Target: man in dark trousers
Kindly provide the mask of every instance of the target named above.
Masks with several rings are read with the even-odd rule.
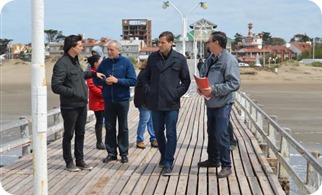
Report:
[[[177,123],[180,105],[180,99],[187,91],[191,82],[189,71],[186,58],[183,55],[172,49],[174,39],[174,35],[170,31],[165,31],[159,35],[159,51],[152,53],[148,58],[148,63],[145,71],[142,77],[142,82],[149,100],[148,103],[148,107],[152,112],[152,118],[158,144],[159,150],[161,154],[161,159],[159,163],[159,167],[164,167],[163,174],[165,176],[171,175],[177,141],[177,132],[176,125]],[[165,133],[165,128],[166,130],[166,136]]]
[[[81,169],[91,170],[93,168],[85,164],[83,151],[85,131],[85,126],[87,118],[88,88],[85,83],[85,79],[95,77],[102,78],[105,76],[100,73],[86,71],[84,72],[79,63],[78,56],[83,49],[82,38],[80,35],[71,35],[66,37],[64,43],[64,54],[54,65],[51,83],[52,91],[55,93],[60,95],[60,101],[61,113],[64,121],[63,148],[63,157],[66,163],[66,170],[73,172],[78,171]],[[75,147],[74,152],[76,160],[76,167],[71,154],[71,141],[75,132]]]
[[[95,85],[103,86],[102,92],[105,105],[105,122],[106,132],[105,143],[108,156],[102,161],[106,163],[117,160],[117,149],[118,147],[121,158],[121,163],[128,163],[129,136],[128,121],[128,116],[130,96],[130,87],[136,85],[137,81],[134,66],[129,59],[121,55],[121,46],[119,42],[115,40],[111,40],[108,44],[108,58],[102,61],[102,62],[96,71],[106,75],[106,79],[100,79],[94,78],[93,80]],[[117,131],[116,121],[118,124],[118,133]]]
[[[209,84],[209,88],[198,89],[198,93],[211,98],[209,99],[205,99],[205,103],[207,107],[207,121],[208,143],[207,149],[208,157],[206,160],[198,163],[199,167],[221,167],[221,171],[217,174],[218,178],[228,177],[232,173],[231,169],[230,146],[230,137],[228,128],[231,109],[235,99],[234,92],[238,90],[240,86],[240,76],[238,63],[236,57],[226,50],[227,38],[226,34],[219,31],[215,31],[210,36],[207,43],[208,48],[211,53],[204,64],[201,68],[200,73],[200,77],[208,77]]]

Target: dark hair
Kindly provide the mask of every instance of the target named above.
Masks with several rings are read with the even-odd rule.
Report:
[[[147,60],[143,60],[145,61],[142,61],[140,66],[139,69],[141,70],[146,68],[147,64]]]
[[[218,41],[218,43],[221,47],[225,49],[226,47],[227,41],[227,37],[225,33],[220,31],[215,31],[211,33],[212,38],[212,42]]]
[[[166,36],[166,40],[169,42],[173,41],[172,42],[174,41],[174,36],[172,32],[168,31],[166,31],[162,32],[159,36],[159,38]]]
[[[66,52],[68,52],[70,48],[75,47],[77,44],[77,42],[82,40],[82,36],[80,35],[72,35],[65,37],[63,50]]]
[[[92,55],[94,56],[87,57],[87,62],[92,66],[90,67],[94,68],[94,64],[99,61],[100,57],[99,55]]]

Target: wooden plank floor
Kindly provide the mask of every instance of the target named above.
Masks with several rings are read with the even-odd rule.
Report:
[[[196,94],[195,84],[192,84],[186,96],[182,100],[178,123],[178,141],[173,172],[169,178],[161,175],[162,169],[158,167],[160,155],[157,149],[150,147],[148,133],[145,134],[145,141],[147,148],[143,150],[136,148],[136,132],[138,121],[138,111],[131,102],[129,114],[129,137],[130,141],[129,158],[129,163],[123,164],[118,161],[105,164],[101,160],[107,156],[107,152],[95,149],[96,141],[94,130],[94,122],[87,123],[86,129],[84,153],[86,162],[94,167],[92,171],[69,172],[64,170],[65,166],[62,156],[61,139],[48,145],[48,194],[169,194],[220,194],[224,195],[231,194],[284,194],[277,179],[260,150],[257,142],[245,125],[241,123],[235,107],[232,113],[232,119],[235,130],[235,135],[238,141],[238,147],[231,153],[233,166],[233,173],[227,178],[217,179],[216,174],[219,170],[215,168],[198,168],[197,163],[201,160],[207,159],[207,139],[205,107],[202,98]],[[1,184],[4,189],[11,194],[33,194],[32,154],[22,158],[12,165],[1,168]]]

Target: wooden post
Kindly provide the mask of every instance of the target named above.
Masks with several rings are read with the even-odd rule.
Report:
[[[27,122],[27,124],[20,126],[21,139],[22,138],[29,138],[29,125]],[[22,156],[30,154],[30,145],[28,145],[23,147],[22,148]],[[21,120],[26,118],[26,116],[21,116],[19,119]]]
[[[307,161],[307,171],[306,184],[308,185],[310,192],[311,193],[316,192],[318,189],[320,184],[320,177],[318,172],[314,170],[314,169]],[[321,155],[319,151],[315,150],[311,150],[310,152],[314,157],[318,159],[320,156]]]
[[[282,187],[286,194],[289,194],[290,190],[289,180],[288,178],[288,174],[284,167],[280,164],[279,167],[279,171],[278,178],[280,182]],[[286,163],[289,164],[290,156],[290,144],[282,135],[281,139],[280,148],[281,151],[280,152],[282,156],[285,160]],[[292,131],[288,128],[284,128],[284,130],[290,134],[291,132]]]

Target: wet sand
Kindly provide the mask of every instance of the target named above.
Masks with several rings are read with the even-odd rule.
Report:
[[[322,130],[322,68],[306,67],[308,66],[286,66],[278,69],[278,74],[262,70],[256,70],[252,68],[241,68],[241,91],[245,91],[251,98],[257,100],[259,104],[264,105],[264,111],[271,115],[276,115],[278,118],[278,123],[283,127],[289,127],[292,131],[292,135],[305,146],[311,148],[317,148],[322,152],[321,140]],[[18,60],[13,60],[0,66],[0,98],[1,106],[0,111],[1,115],[0,124],[15,120],[24,115],[31,115],[31,79],[30,75],[31,71],[31,63]],[[48,109],[59,106],[59,96],[51,92],[50,83],[53,65],[56,59],[50,59],[46,61],[46,75],[48,96],[47,105]]]
[[[260,104],[264,106],[263,109],[268,115],[276,115],[278,118],[278,123],[280,126],[290,128],[292,136],[301,143],[305,147],[309,149],[317,149],[322,152],[321,138],[322,136],[322,83],[310,83],[309,85],[305,83],[263,83],[257,84],[251,83],[242,83],[241,90],[247,93],[251,99],[256,100]]]

